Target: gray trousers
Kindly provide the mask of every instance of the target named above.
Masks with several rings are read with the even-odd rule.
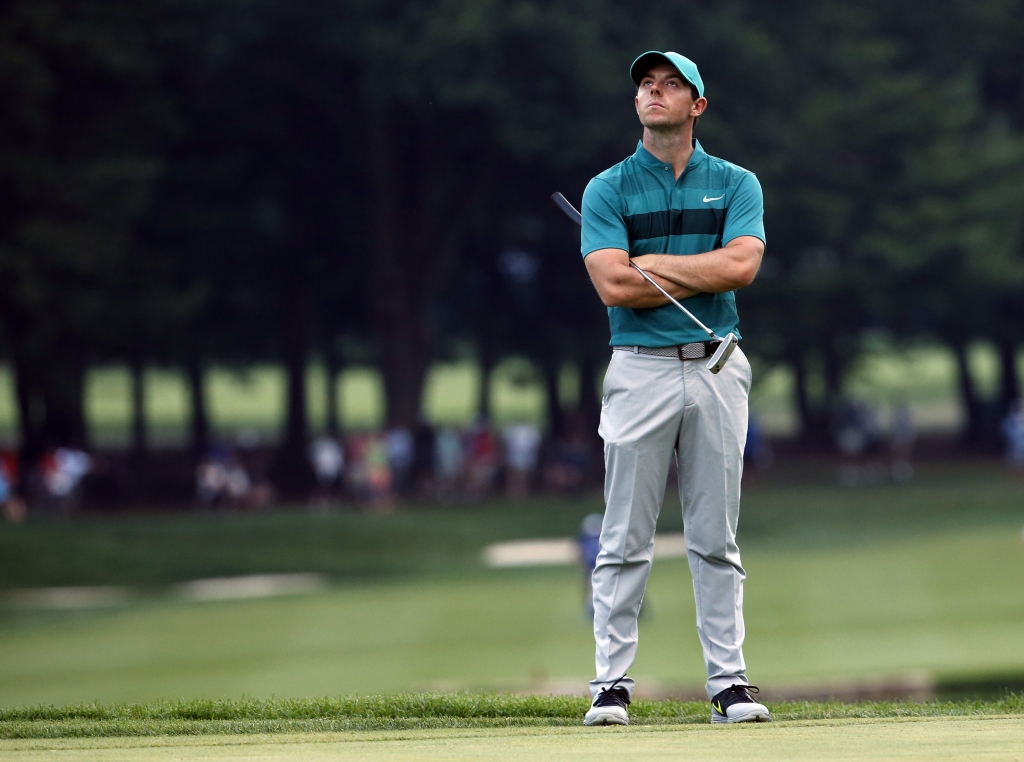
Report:
[[[616,680],[632,694],[633,680],[623,677],[634,662],[638,640],[637,619],[652,563],[656,523],[664,498],[671,458],[676,455],[686,544],[695,597],[697,625],[708,676],[706,687],[709,698],[734,684],[747,684],[743,654],[744,626],[742,610],[744,574],[736,541],[744,447],[747,433],[747,403],[751,380],[749,361],[738,347],[718,376],[709,373],[705,360],[684,360],[614,350],[605,378],[600,432],[605,444],[605,511],[600,540],[600,549],[593,575],[594,630],[596,643],[596,678],[590,685],[593,696]]]

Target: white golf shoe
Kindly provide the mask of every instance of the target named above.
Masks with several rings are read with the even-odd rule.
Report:
[[[629,725],[627,707],[631,702],[628,691],[622,687],[618,687],[613,684],[611,688],[602,688],[598,696],[594,699],[591,707],[585,715],[584,724],[588,726],[601,725]]]
[[[712,712],[711,723],[771,722],[772,718],[766,706],[757,702],[750,694],[760,692],[756,686],[739,685],[735,684],[715,695],[711,702]]]

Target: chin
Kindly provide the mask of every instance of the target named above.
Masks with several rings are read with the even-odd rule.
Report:
[[[686,122],[658,116],[657,118],[647,118],[640,121],[644,127],[655,128],[677,128],[682,126]]]

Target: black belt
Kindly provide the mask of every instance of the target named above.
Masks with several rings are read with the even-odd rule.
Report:
[[[663,347],[623,346],[613,346],[612,349],[618,351],[629,351],[633,353],[666,357],[673,357],[680,360],[701,359],[712,356],[722,341],[708,341]]]

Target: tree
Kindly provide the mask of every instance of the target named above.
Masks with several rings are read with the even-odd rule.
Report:
[[[30,451],[48,441],[84,443],[83,380],[90,353],[102,335],[127,317],[109,298],[131,263],[133,226],[145,208],[147,193],[161,168],[157,148],[166,112],[155,83],[154,66],[147,36],[149,6],[126,2],[102,3],[13,0],[0,11],[0,47],[3,51],[0,86],[8,105],[0,119],[0,321],[4,326],[15,369],[23,446]]]

